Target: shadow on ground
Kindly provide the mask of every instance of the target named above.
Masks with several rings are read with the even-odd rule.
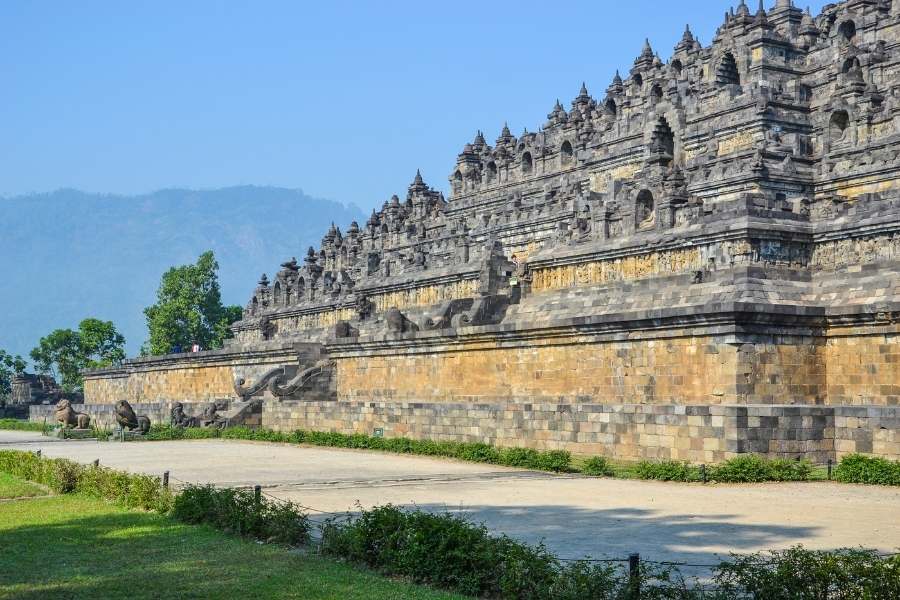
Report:
[[[638,552],[647,560],[687,562],[693,564],[714,564],[731,553],[745,554],[763,550],[784,548],[800,544],[814,535],[819,528],[776,524],[741,524],[735,515],[725,513],[705,516],[660,514],[648,509],[590,509],[554,505],[520,506],[450,506],[442,504],[423,504],[415,507],[431,512],[447,512],[464,517],[475,523],[484,523],[489,529],[532,544],[543,542],[556,556],[569,559],[592,558],[626,558],[630,553]],[[333,515],[312,515],[317,520]]]

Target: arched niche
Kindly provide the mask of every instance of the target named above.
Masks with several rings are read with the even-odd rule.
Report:
[[[635,202],[635,225],[638,230],[654,228],[655,222],[655,201],[653,193],[647,189],[643,189],[637,195]]]
[[[528,174],[532,172],[533,168],[533,159],[531,153],[527,151],[523,153],[521,160],[521,169],[523,174]]]
[[[560,148],[560,160],[562,165],[568,165],[573,163],[574,159],[574,153],[572,145],[569,140],[565,140],[562,144]]]

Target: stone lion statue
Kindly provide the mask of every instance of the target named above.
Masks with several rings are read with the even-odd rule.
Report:
[[[184,411],[183,403],[179,402],[172,407],[170,415],[170,423],[172,427],[179,427],[186,428],[197,427],[199,423],[197,417],[187,415]]]
[[[126,400],[121,400],[115,405],[116,419],[117,423],[124,429],[131,431],[136,431],[142,435],[146,434],[150,428],[150,419],[146,416],[142,415],[140,416],[136,415],[130,404]]]
[[[79,429],[88,429],[90,426],[90,418],[87,414],[76,411],[72,408],[70,400],[63,398],[56,403],[55,412],[55,416],[58,423],[67,428],[71,427]]]

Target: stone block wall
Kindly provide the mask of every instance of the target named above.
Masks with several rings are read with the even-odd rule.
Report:
[[[900,335],[893,326],[883,333],[863,335],[842,335],[829,338],[826,352],[827,368],[827,396],[829,404],[842,405],[877,405],[900,406]]]
[[[820,345],[802,337],[786,340],[763,339],[756,343],[737,343],[729,336],[684,336],[665,339],[597,341],[573,338],[551,342],[539,340],[507,348],[496,342],[467,343],[429,347],[426,352],[414,346],[400,347],[393,351],[337,355],[338,397],[344,400],[373,400],[455,402],[465,399],[477,402],[486,398],[529,399],[547,397],[586,402],[707,405],[765,403],[810,404],[823,403],[825,367]]]
[[[819,463],[835,457],[835,414],[844,409],[831,407],[762,405],[747,406],[626,405],[572,404],[543,400],[530,403],[500,400],[475,404],[439,402],[294,402],[268,403],[263,407],[262,423],[264,427],[285,431],[300,429],[372,434],[376,428],[383,429],[385,436],[448,441],[482,442],[505,446],[528,447],[540,449],[566,449],[575,453],[604,455],[627,460],[646,459],[673,459],[697,462],[716,462],[749,452],[775,457],[804,457]],[[896,430],[898,415],[892,408],[876,408],[872,418]],[[879,441],[878,454],[900,459],[897,442]],[[857,434],[843,431],[841,435],[864,437],[874,423],[855,423]],[[876,446],[860,444],[857,448],[874,450]],[[875,433],[876,438],[888,437]]]
[[[900,407],[851,407],[835,407],[834,425],[835,449],[837,458],[850,453],[872,454],[896,459],[900,457]]]
[[[231,400],[235,398],[235,381],[238,377],[254,380],[272,368],[297,362],[297,349],[295,344],[288,343],[250,351],[232,349],[137,359],[126,361],[121,367],[87,372],[84,379],[85,402],[93,404],[102,403],[114,404],[120,400],[126,400],[133,405],[143,403],[180,401],[185,402],[203,402]]]

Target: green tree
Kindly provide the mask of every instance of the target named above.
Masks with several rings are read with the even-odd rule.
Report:
[[[80,373],[82,369],[107,367],[121,362],[125,356],[124,347],[125,341],[112,322],[87,317],[80,323],[77,331],[69,329],[58,329],[40,339],[38,346],[33,349],[30,354],[37,370],[41,373],[53,375],[64,390],[73,391],[82,388],[82,378]]]
[[[11,381],[14,376],[24,373],[26,367],[26,363],[19,355],[12,355],[1,349],[0,350],[0,400],[4,400],[9,397],[11,390]]]
[[[196,263],[171,268],[163,275],[157,294],[157,302],[144,310],[150,337],[141,350],[146,354],[157,355],[170,353],[176,346],[186,350],[196,343],[205,349],[221,348],[225,339],[231,337],[230,325],[241,318],[242,312],[240,306],[226,306],[222,304],[218,276],[218,264],[211,250],[200,255]]]

